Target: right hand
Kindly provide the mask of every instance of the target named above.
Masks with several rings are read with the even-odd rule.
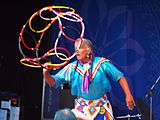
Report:
[[[50,71],[52,68],[50,65],[52,63],[49,62],[45,62],[47,63],[43,64],[43,74],[45,74],[45,73]]]

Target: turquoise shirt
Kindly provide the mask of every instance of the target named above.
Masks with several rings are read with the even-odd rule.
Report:
[[[84,92],[82,92],[82,79],[85,71],[82,65],[78,63],[77,65],[77,61],[75,61],[69,64],[59,71],[56,75],[52,75],[52,76],[55,80],[55,88],[59,87],[63,84],[66,83],[70,83],[71,85],[71,91],[72,95],[75,95],[83,98],[87,100],[94,100],[103,97],[106,92],[110,92],[111,90],[110,80],[117,82],[120,78],[124,76],[124,74],[117,69],[109,60],[102,57],[94,57],[92,64],[92,80],[89,86],[89,90],[88,93]]]

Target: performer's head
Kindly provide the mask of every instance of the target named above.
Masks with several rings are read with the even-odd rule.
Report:
[[[77,40],[75,43],[75,51],[77,51],[77,52],[76,56],[78,60],[80,60],[85,63],[86,62],[87,62],[92,59],[93,55],[93,51],[94,51],[93,45],[91,41],[85,38],[82,38],[81,42],[80,40]],[[80,41],[81,43],[80,48],[79,45]]]
[[[55,117],[54,115],[54,120],[76,120],[76,117],[74,113],[68,108],[63,108],[65,109],[62,109],[56,112]]]

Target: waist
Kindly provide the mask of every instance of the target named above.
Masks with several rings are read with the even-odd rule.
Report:
[[[75,102],[76,102],[77,105],[77,103],[83,106],[91,106],[98,107],[102,106],[106,103],[108,102],[107,95],[104,95],[103,97],[93,100],[87,100],[83,98],[79,97],[77,98]]]

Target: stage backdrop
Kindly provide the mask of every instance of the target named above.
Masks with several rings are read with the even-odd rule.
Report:
[[[160,22],[160,1],[158,0],[54,0],[52,5],[61,5],[73,7],[76,11],[82,17],[85,24],[85,37],[91,39],[94,44],[95,48],[95,54],[110,59],[115,66],[124,73],[128,81],[137,105],[133,111],[128,110],[125,104],[125,97],[123,92],[121,88],[118,84],[112,83],[112,91],[109,96],[110,99],[113,106],[115,119],[119,116],[124,116],[129,114],[134,115],[142,113],[144,119],[149,119],[149,114],[150,102],[154,106],[152,107],[154,120],[160,120],[160,102],[159,104],[160,94],[159,88],[160,86],[160,82],[158,78],[160,74]],[[60,104],[61,94],[62,89],[57,89],[55,90],[44,84],[42,110],[42,119],[49,119],[53,118],[54,114],[58,109],[62,108]],[[69,50],[73,52],[73,44],[69,44],[62,40],[63,46]],[[55,42],[55,38],[57,37],[55,33],[60,30],[53,28],[52,31],[53,36],[52,39],[53,44]],[[153,89],[152,102],[150,100],[150,96],[146,96],[148,92],[152,87]],[[62,101],[65,102],[72,101],[67,98]],[[158,80],[154,87],[153,86],[156,80]],[[59,70],[55,70],[53,74],[57,72]],[[72,62],[75,58],[71,60]]]

